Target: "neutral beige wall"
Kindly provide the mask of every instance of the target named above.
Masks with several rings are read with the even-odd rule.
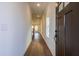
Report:
[[[56,15],[55,10],[56,12],[55,7],[55,3],[50,3],[47,8],[45,13],[42,18],[42,34],[41,32],[42,35],[45,40],[45,41],[47,44],[53,56],[54,54],[55,56],[56,51],[55,53],[55,42],[54,38],[55,34],[55,17],[56,19],[55,13]],[[49,39],[46,35],[46,17],[49,17],[50,18],[49,23],[50,21],[49,26]]]

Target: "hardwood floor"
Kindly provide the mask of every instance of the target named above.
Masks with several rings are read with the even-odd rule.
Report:
[[[35,32],[33,37],[32,40],[32,41],[28,49],[25,54],[25,56],[52,56],[52,55],[44,40],[39,32]]]

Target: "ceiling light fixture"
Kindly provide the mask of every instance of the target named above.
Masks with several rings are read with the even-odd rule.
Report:
[[[37,3],[37,7],[41,6],[39,5],[41,4]]]

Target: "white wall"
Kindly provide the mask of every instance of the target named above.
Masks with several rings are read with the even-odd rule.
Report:
[[[19,55],[24,55],[24,54],[27,49],[29,44],[30,44],[31,40],[31,20],[29,7],[27,3],[4,3],[6,2],[2,3],[1,1],[0,6],[0,56],[3,55],[4,56],[8,56],[6,55],[11,56],[9,55],[13,56],[17,56],[15,55],[21,56]]]
[[[55,6],[56,8],[55,3],[52,3],[48,4],[48,6],[44,16],[42,18],[42,26],[43,24],[42,29],[42,35],[45,40],[45,41],[47,44],[53,56],[54,54],[55,56],[56,51],[55,53],[55,42],[54,38],[55,34],[55,17],[56,19],[55,13],[56,15],[55,10],[56,12],[55,8]],[[46,35],[46,17],[49,17],[50,21],[49,19],[49,39]]]

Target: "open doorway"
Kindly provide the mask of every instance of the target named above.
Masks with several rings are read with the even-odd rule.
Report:
[[[35,25],[35,30],[37,33],[38,29],[38,25]]]

